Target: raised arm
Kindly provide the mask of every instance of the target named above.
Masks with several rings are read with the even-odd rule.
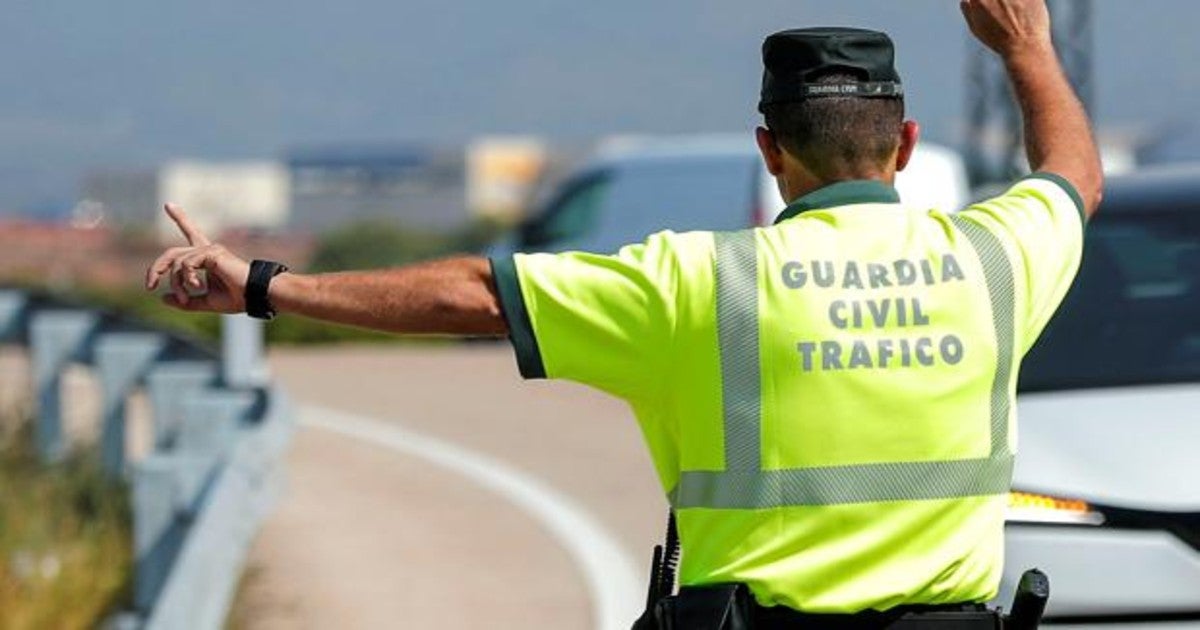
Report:
[[[331,322],[403,334],[497,335],[507,334],[488,261],[478,257],[459,257],[393,269],[309,275],[285,273],[274,278],[269,287],[269,300],[278,312],[295,314]],[[166,211],[187,238],[189,246],[168,249],[147,269],[146,288],[153,291],[166,275],[172,288],[165,303],[183,310],[234,313],[245,311],[244,293],[250,264],[218,244],[212,244],[180,208],[168,204]],[[197,272],[205,270],[205,280]]]
[[[1054,173],[1068,180],[1079,192],[1088,216],[1095,212],[1102,195],[1103,177],[1101,164],[1086,112],[1066,78],[1053,47],[1048,9],[1044,0],[961,0],[960,6],[973,35],[1001,57],[1011,80],[1024,119],[1026,151],[1032,170]]]

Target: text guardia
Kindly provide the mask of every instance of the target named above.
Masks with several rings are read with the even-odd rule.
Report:
[[[801,340],[796,343],[800,367],[804,372],[870,369],[883,369],[956,365],[962,361],[967,351],[961,336],[948,331],[936,331],[923,301],[924,287],[967,280],[962,267],[952,253],[919,260],[903,259],[887,262],[814,260],[806,262],[790,261],[782,265],[780,277],[785,288],[814,293],[808,298],[826,300],[825,310],[829,324],[837,331],[837,339]],[[896,337],[880,338],[878,334],[858,331],[896,331]]]

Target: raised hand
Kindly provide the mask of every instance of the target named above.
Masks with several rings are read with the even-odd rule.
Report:
[[[188,246],[170,248],[158,257],[147,270],[146,290],[155,290],[165,273],[168,277],[171,291],[164,296],[164,302],[181,310],[237,313],[245,311],[244,292],[250,265],[218,244],[213,244],[193,222],[182,208],[173,204],[166,204],[164,210],[178,227],[188,242]],[[204,279],[199,271],[204,269]]]
[[[1005,58],[1029,49],[1043,50],[1052,48],[1050,17],[1045,0],[960,0],[960,8],[972,33],[986,46]]]

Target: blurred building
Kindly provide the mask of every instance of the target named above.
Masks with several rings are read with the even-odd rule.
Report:
[[[102,217],[103,222],[117,226],[136,225],[151,226],[155,224],[159,201],[158,172],[153,170],[133,170],[129,171],[105,170],[86,174],[82,187],[82,200],[76,205],[95,207]]]
[[[526,137],[490,137],[476,140],[467,148],[467,171],[466,190],[468,207],[475,216],[510,223],[514,222],[526,213],[537,185],[548,167],[548,153],[545,143],[538,139]]]
[[[468,220],[465,186],[466,167],[462,151],[402,145],[391,147],[330,147],[292,152],[285,160],[292,176],[290,229],[318,232],[349,222],[376,220],[422,229],[445,230],[459,226]]]
[[[0,281],[23,283],[63,288],[80,285],[101,286],[138,286],[144,281],[146,266],[162,252],[163,242],[179,246],[185,242],[177,232],[164,241],[142,235],[125,233],[99,225],[53,223],[25,220],[0,220]],[[267,234],[257,231],[233,230],[224,232],[221,237],[223,244],[238,252],[253,252],[256,257],[286,261],[295,268],[304,268],[310,260],[315,247],[313,240],[302,235]]]
[[[285,226],[289,216],[290,175],[286,167],[276,162],[210,162],[181,161],[170,163],[159,171],[158,184],[159,200],[175,202],[186,208],[201,229],[214,233],[232,229],[276,230]],[[159,234],[173,236],[179,231],[163,212],[156,213]]]
[[[216,234],[230,229],[275,230],[287,225],[291,179],[286,165],[268,161],[231,162],[212,162],[181,160],[170,162],[158,169],[129,171],[99,171],[89,174],[84,180],[81,202],[77,205],[76,220],[85,219],[118,227],[147,227],[166,239],[177,237],[177,230],[161,210],[162,204],[170,200],[184,207],[202,229]]]
[[[85,178],[82,195],[72,215],[78,225],[144,226],[165,237],[175,237],[176,229],[161,210],[163,202],[175,202],[186,208],[201,228],[216,234],[232,229],[318,233],[352,222],[381,221],[419,230],[448,232],[481,217],[511,222],[527,211],[534,191],[560,160],[551,158],[542,140],[524,137],[484,137],[464,147],[432,147],[424,145],[365,146],[335,146],[290,151],[282,161],[222,162],[176,160],[156,169],[94,171]]]

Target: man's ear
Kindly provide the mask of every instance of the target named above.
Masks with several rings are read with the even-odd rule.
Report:
[[[902,171],[907,165],[911,158],[917,144],[919,138],[920,130],[919,124],[915,121],[911,120],[907,120],[902,123],[900,134],[900,143],[896,159],[896,171]]]
[[[777,177],[783,173],[783,166],[784,162],[782,150],[771,131],[764,126],[758,126],[755,131],[757,145],[763,158],[766,168],[771,175]]]

